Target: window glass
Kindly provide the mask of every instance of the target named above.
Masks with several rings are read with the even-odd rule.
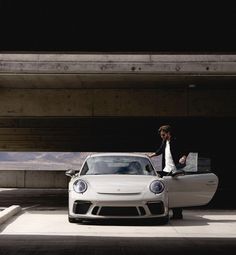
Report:
[[[96,156],[98,157],[94,157],[88,158],[81,171],[81,175],[94,175],[113,174],[117,174],[138,175],[155,175],[155,172],[152,166],[150,161],[146,158],[139,157],[125,156]]]

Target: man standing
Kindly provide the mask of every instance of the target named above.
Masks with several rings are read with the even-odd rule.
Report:
[[[158,130],[160,135],[162,139],[162,142],[160,146],[155,152],[148,156],[151,157],[157,156],[162,154],[162,165],[163,175],[167,175],[171,172],[174,173],[178,171],[178,169],[180,169],[186,166],[186,160],[189,153],[183,150],[183,145],[178,141],[177,143],[177,138],[172,135],[171,125],[163,125]],[[183,217],[182,212],[182,208],[173,208],[173,214],[172,218],[175,219],[182,219]]]

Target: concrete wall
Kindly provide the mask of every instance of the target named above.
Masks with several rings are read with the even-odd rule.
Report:
[[[0,86],[0,117],[70,117],[119,116],[117,117],[127,116],[162,117],[169,116],[182,117],[189,116],[193,117],[204,116],[218,117],[231,116],[236,116],[236,87],[227,89],[217,88],[212,89],[206,88],[181,88],[161,89],[157,88],[153,89],[63,89],[2,89]]]
[[[48,171],[16,170],[1,170],[0,173],[0,187],[3,188],[67,188],[68,182],[69,180],[64,171]]]

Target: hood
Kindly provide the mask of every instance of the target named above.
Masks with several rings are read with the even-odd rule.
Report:
[[[86,176],[81,176],[80,178],[86,181],[90,187],[98,193],[103,194],[138,194],[143,192],[143,190],[149,188],[150,183],[154,180],[156,180],[159,178],[157,176],[131,175],[88,175]]]

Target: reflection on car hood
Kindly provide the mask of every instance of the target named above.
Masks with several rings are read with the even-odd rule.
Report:
[[[149,189],[149,186],[152,181],[158,179],[158,176],[131,175],[86,175],[88,176],[79,177],[82,179],[86,181],[90,187],[98,193],[103,194],[137,194],[142,193],[145,189]]]

